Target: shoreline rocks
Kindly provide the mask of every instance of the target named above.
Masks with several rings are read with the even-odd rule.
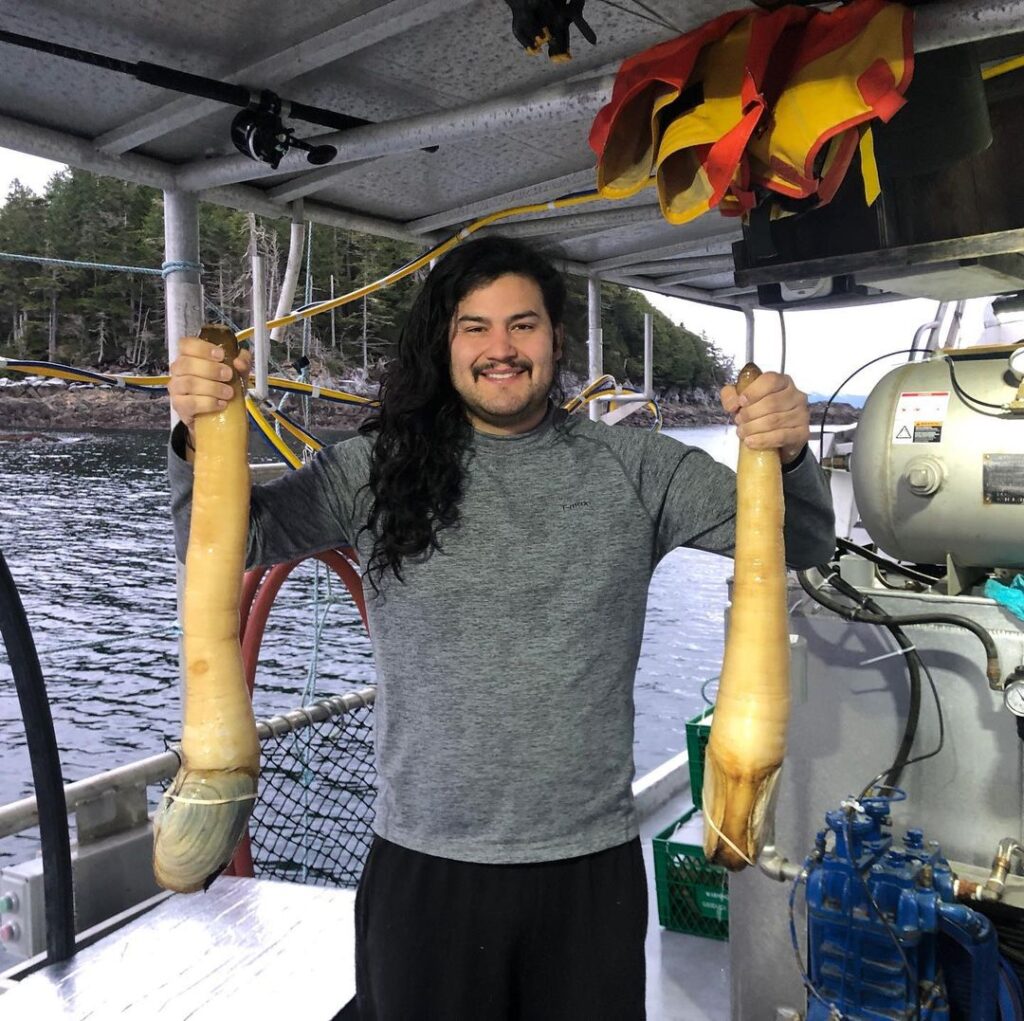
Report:
[[[46,432],[92,430],[167,430],[170,419],[169,400],[163,391],[152,392],[82,385],[18,383],[0,387],[0,443],[41,437]],[[729,418],[720,408],[708,401],[689,402],[684,399],[662,403],[664,426],[674,428],[729,424]],[[313,399],[310,403],[310,429],[347,430],[356,428],[368,414],[364,410]],[[848,424],[857,420],[858,409],[845,404],[835,404],[829,409],[829,424]],[[292,397],[286,402],[284,410],[296,418],[302,418],[302,398]],[[823,404],[812,405],[811,423],[820,423]],[[645,426],[650,423],[649,413],[637,413],[637,425]]]

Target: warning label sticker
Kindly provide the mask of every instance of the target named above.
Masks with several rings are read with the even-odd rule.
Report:
[[[944,421],[946,416],[950,394],[948,390],[932,392],[901,392],[897,401],[893,422],[892,439],[893,444],[936,443],[941,442]]]

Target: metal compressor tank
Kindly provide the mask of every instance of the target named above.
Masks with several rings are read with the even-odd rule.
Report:
[[[943,352],[928,361],[905,364],[886,375],[873,390],[864,407],[855,435],[851,464],[855,497],[864,528],[880,548],[894,558],[918,563],[945,564],[949,558],[959,566],[1024,568],[1024,402],[1017,398],[1024,366],[1024,344],[1002,347]]]

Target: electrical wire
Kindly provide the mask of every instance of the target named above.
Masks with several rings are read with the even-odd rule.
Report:
[[[903,652],[909,676],[909,700],[904,731],[892,764],[886,772],[888,786],[896,787],[900,780],[915,739],[920,715],[922,688],[919,664],[914,655],[914,645],[899,625],[888,623],[883,625]],[[830,572],[829,581],[837,591],[863,608],[873,613],[881,613],[881,607],[846,582],[835,572]]]
[[[826,403],[823,413],[819,433],[819,461],[824,457],[824,443],[825,427],[829,410],[832,404],[848,383],[863,370],[881,360],[901,354],[914,354],[914,348],[909,349],[902,349],[886,353],[870,360],[862,365],[849,375],[835,390]]]
[[[916,658],[928,681],[933,697],[937,714],[939,734],[937,746],[933,750],[925,754],[908,759],[903,766],[907,766],[919,763],[937,756],[943,750],[945,738],[945,727],[943,714],[936,684],[928,667],[915,651]],[[880,783],[890,771],[891,766],[873,779],[862,791],[858,799],[869,796],[872,791],[882,791],[891,785]]]
[[[892,618],[880,613],[880,608],[871,600],[843,581],[836,572],[829,572],[827,568],[817,568],[841,593],[858,604],[859,610],[854,610],[830,599],[811,583],[807,572],[798,572],[798,579],[802,587],[814,600],[846,619],[878,624],[887,628],[903,651],[910,679],[910,702],[908,706],[907,719],[900,745],[891,765],[874,779],[861,793],[862,798],[881,778],[887,778],[887,787],[895,787],[907,765],[933,757],[941,751],[945,740],[944,719],[936,685],[930,673],[899,624],[908,622],[909,618]],[[921,690],[920,674],[923,670],[927,677],[935,703],[939,728],[939,745],[934,751],[914,759],[909,758],[920,714]],[[865,616],[864,610],[869,611],[872,617]]]
[[[785,373],[787,357],[787,329],[784,310],[780,307],[777,311],[779,320],[780,332],[780,375]]]
[[[981,400],[968,394],[962,389],[956,376],[953,359],[947,356],[946,361],[949,372],[951,384],[956,394],[968,409],[980,414],[984,414],[990,417],[1003,418],[1007,413],[1005,406]],[[1000,413],[996,414],[982,410],[984,408],[998,409]]]
[[[608,6],[659,25],[668,29],[678,34],[682,34],[683,30],[669,21],[657,11],[639,0],[633,0],[633,4],[639,11],[633,9],[629,6],[615,2],[615,0],[599,0]]]
[[[882,556],[868,548],[841,537],[837,537],[837,544],[840,549],[856,554],[884,568],[894,570],[913,580],[929,586],[934,585],[939,579]]]
[[[949,614],[926,614],[892,615],[861,608],[853,610],[827,598],[805,576],[808,572],[798,572],[798,579],[809,595],[833,611],[851,621],[883,625],[894,624],[901,626],[919,624],[942,624],[962,628],[972,633],[984,646],[987,660],[986,674],[991,686],[996,689],[1002,685],[1002,674],[997,647],[988,631],[980,625],[966,617]],[[846,585],[836,572],[826,567],[817,567],[818,572],[833,581],[833,585]],[[850,586],[846,587],[860,599],[860,594]]]

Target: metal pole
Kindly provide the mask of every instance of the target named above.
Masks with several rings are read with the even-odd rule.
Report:
[[[653,398],[654,394],[653,373],[653,350],[654,340],[653,313],[645,313],[644,318],[644,395],[649,398]]]
[[[254,331],[255,396],[261,400],[266,399],[268,395],[269,334],[267,328],[265,271],[263,256],[258,253],[255,236],[252,245],[251,261],[252,265],[252,319]]]
[[[166,334],[169,362],[177,358],[179,339],[184,336],[197,336],[203,321],[203,297],[200,276],[199,249],[198,198],[192,193],[165,190],[164,197]]]
[[[336,338],[336,309],[332,308],[330,313],[331,337],[331,346],[333,352],[337,347]],[[333,272],[330,276],[330,300],[333,301],[335,294],[335,280]]]
[[[169,364],[177,358],[180,339],[185,336],[197,336],[203,323],[203,296],[200,276],[198,198],[192,192],[164,191],[165,260],[164,264],[166,332]],[[175,559],[178,619],[180,624],[183,603],[184,565]],[[179,677],[182,693],[184,689],[184,666],[183,643],[179,637]],[[172,428],[177,424],[178,418],[172,408],[171,415]]]
[[[601,324],[601,307],[600,282],[598,278],[592,276],[587,279],[588,285],[588,367],[589,381],[592,382],[603,374],[603,340]],[[592,421],[598,421],[601,409],[599,402],[594,401],[589,404],[589,416]]]
[[[755,322],[753,308],[747,307],[743,309],[746,321],[745,365],[754,361],[755,333]]]

